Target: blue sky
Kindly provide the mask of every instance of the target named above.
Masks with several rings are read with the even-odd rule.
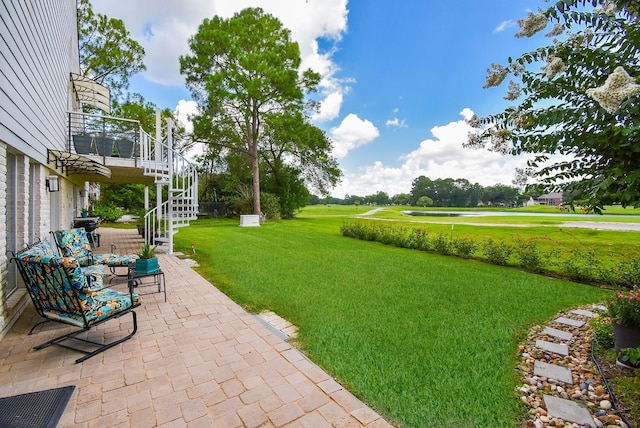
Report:
[[[147,71],[133,79],[130,89],[163,108],[177,109],[184,115],[193,110],[193,103],[178,71],[178,56],[187,53],[187,41],[203,20],[217,14],[226,18],[245,7],[259,6],[280,19],[300,44],[303,66],[312,68],[323,76],[317,97],[322,103],[322,111],[313,121],[334,140],[334,151],[344,175],[342,182],[331,194],[341,198],[348,194],[362,196],[384,191],[391,195],[410,192],[412,180],[422,174],[431,178],[465,178],[483,185],[510,184],[516,167],[524,166],[525,158],[504,157],[487,151],[461,148],[468,131],[463,117],[474,112],[479,115],[498,112],[509,104],[503,99],[506,88],[483,89],[486,70],[492,62],[506,64],[506,59],[551,41],[541,36],[531,39],[516,39],[517,20],[548,4],[541,0],[508,0],[441,2],[417,0],[212,0],[160,1],[156,0],[92,0],[94,10],[123,20],[131,33],[145,48]]]

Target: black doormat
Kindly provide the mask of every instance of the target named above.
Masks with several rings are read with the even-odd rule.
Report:
[[[0,399],[0,427],[7,428],[55,428],[76,386],[68,386],[43,391],[24,394],[3,398]]]

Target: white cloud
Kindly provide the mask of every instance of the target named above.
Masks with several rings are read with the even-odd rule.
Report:
[[[180,100],[177,105],[175,111],[177,116],[181,123],[185,125],[185,130],[190,134],[193,130],[193,125],[191,121],[190,117],[194,115],[198,112],[198,107],[195,101]]]
[[[321,88],[325,97],[343,85],[334,78],[338,68],[331,58],[332,52],[320,52],[317,40],[323,38],[328,40],[339,41],[347,28],[347,0],[259,0],[191,0],[187,2],[147,0],[92,0],[93,10],[123,20],[132,37],[142,44],[146,51],[145,62],[147,69],[143,74],[146,79],[164,85],[183,85],[183,78],[179,73],[178,56],[188,54],[188,40],[195,32],[204,19],[218,15],[224,18],[229,18],[244,8],[258,6],[279,19],[285,27],[291,30],[292,39],[298,42],[300,48],[303,69],[310,68],[322,75]]]
[[[338,158],[344,158],[351,150],[364,145],[376,139],[379,135],[379,131],[369,120],[361,119],[355,114],[350,114],[343,119],[339,126],[331,129],[330,133],[334,143],[334,147],[332,155]]]
[[[463,119],[440,126],[430,129],[434,138],[423,140],[416,149],[400,158],[402,164],[398,167],[389,166],[380,161],[345,176],[339,186],[331,193],[335,196],[342,198],[345,194],[364,196],[383,191],[392,196],[399,193],[410,193],[413,180],[421,175],[434,179],[453,178],[465,178],[471,182],[487,186],[501,184],[511,185],[516,167],[524,167],[527,161],[521,157],[504,156],[485,149],[470,149],[462,147],[471,128]],[[465,109],[460,114],[469,118],[474,113],[469,109]]]
[[[320,102],[320,111],[316,114],[314,114],[312,120],[320,122],[331,121],[339,116],[340,111],[343,99],[343,94],[340,92],[333,92],[327,96],[324,100]]]
[[[191,117],[198,112],[198,107],[195,101],[180,100],[176,106],[175,113],[179,120],[184,126],[187,133],[191,133],[193,130],[193,124],[191,120]],[[200,143],[196,143],[193,147],[189,148],[185,156],[190,160],[194,160],[196,156],[200,155],[204,153],[204,145]]]
[[[513,20],[506,20],[502,22],[494,29],[493,33],[497,33],[502,32],[509,28],[511,28],[516,27],[517,23]]]
[[[405,119],[400,120],[397,117],[386,121],[385,125],[388,127],[393,127],[391,126],[402,128],[407,128],[408,126]]]

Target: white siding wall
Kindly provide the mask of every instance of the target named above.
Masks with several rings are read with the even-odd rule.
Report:
[[[3,0],[0,10],[0,104],[0,139],[40,163],[46,163],[47,148],[62,149],[66,148],[66,113],[69,102],[69,77],[71,71],[78,72],[78,49],[76,23],[75,0]]]
[[[32,236],[46,239],[50,230],[60,226],[66,227],[70,221],[71,211],[61,216],[63,224],[51,226],[50,222],[51,196],[45,187],[45,178],[49,175],[61,175],[47,168],[47,149],[66,150],[67,132],[67,109],[71,105],[69,85],[70,72],[79,72],[77,32],[76,25],[76,0],[3,0],[0,6],[0,177],[7,177],[7,150],[16,155],[17,167],[17,221],[18,245],[31,241]],[[0,293],[0,339],[29,302],[22,287],[8,298]],[[7,276],[7,243],[6,218],[7,201],[6,180],[0,178],[0,285],[5,283]],[[61,191],[56,196],[62,210],[70,210],[73,193],[73,185],[61,176]],[[34,173],[30,175],[30,167],[35,164]]]

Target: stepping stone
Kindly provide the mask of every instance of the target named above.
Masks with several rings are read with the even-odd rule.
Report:
[[[573,314],[587,317],[592,318],[595,316],[594,312],[586,310],[573,310],[569,313]]]
[[[594,305],[593,308],[597,310],[604,311],[608,311],[608,308],[606,306],[600,305]]]
[[[558,344],[551,342],[540,340],[536,340],[536,346],[546,351],[558,354],[564,356],[569,356],[569,351],[567,344]]]
[[[596,425],[593,418],[588,410],[575,402],[557,397],[544,394],[543,399],[547,408],[548,415],[552,417],[557,418],[583,426],[596,428]]]
[[[570,340],[573,338],[573,334],[569,332],[566,332],[562,330],[556,329],[549,327],[545,327],[545,329],[540,333],[544,334],[558,338],[566,341]]]
[[[581,327],[586,323],[583,321],[581,321],[569,318],[564,317],[560,317],[555,320],[555,322],[575,327]]]
[[[557,380],[569,384],[573,384],[573,381],[570,369],[556,365],[543,362],[539,361],[535,361],[534,366],[534,375],[535,375]]]

